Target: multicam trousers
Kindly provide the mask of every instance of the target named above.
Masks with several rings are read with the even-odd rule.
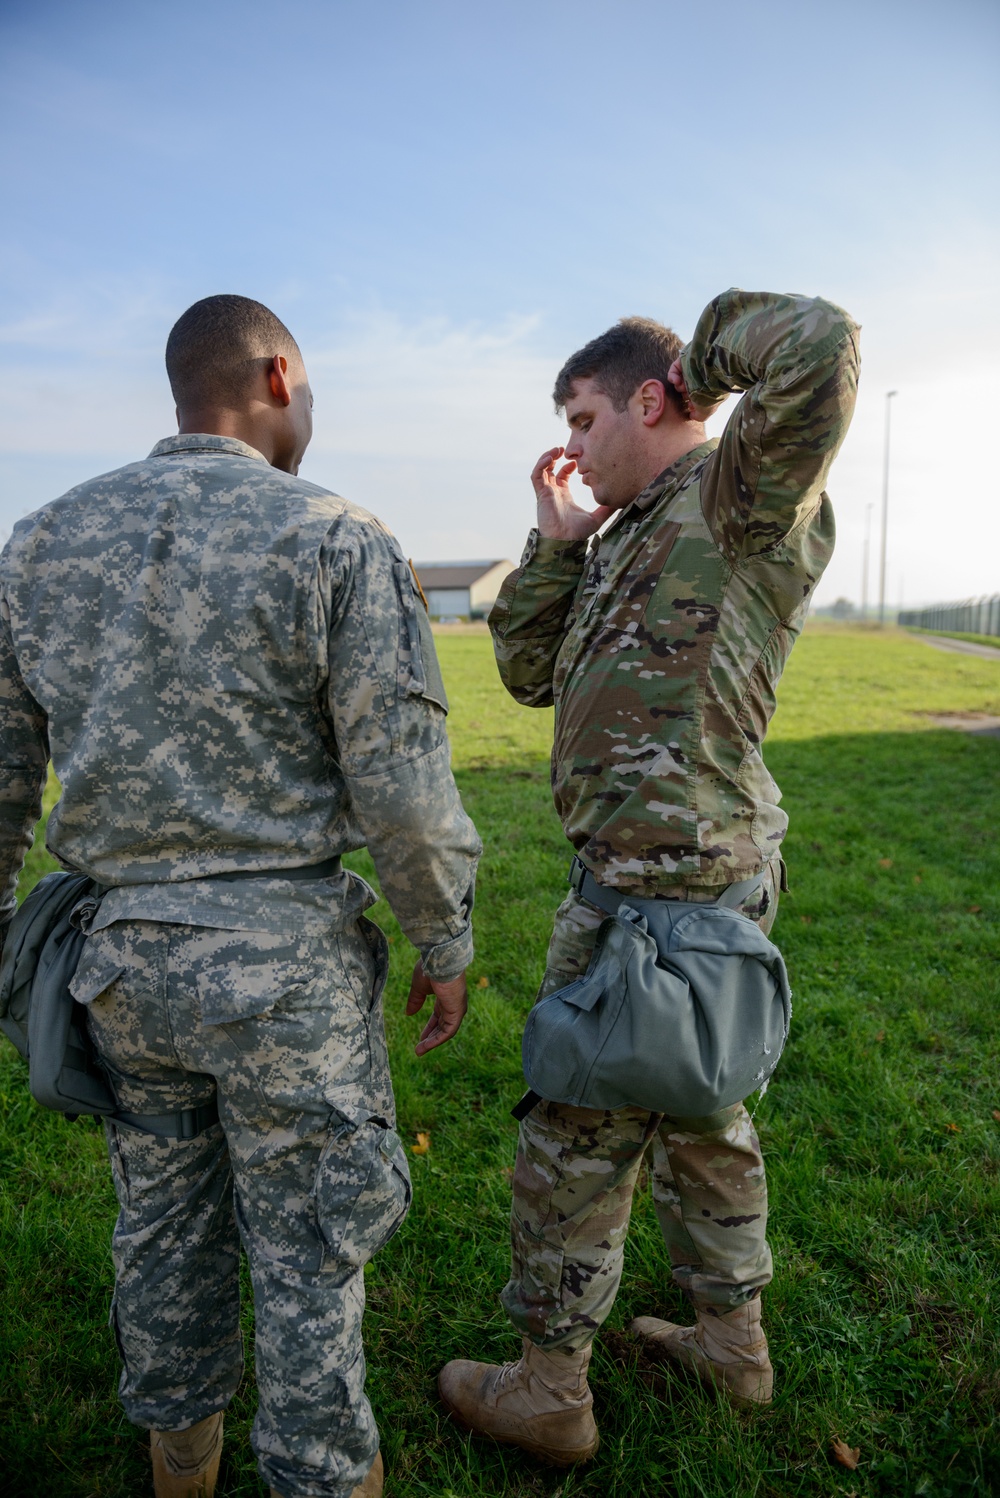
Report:
[[[695,1302],[731,1309],[756,1296],[772,1277],[772,1257],[766,1241],[767,1190],[759,1143],[746,1109],[741,1103],[704,1118],[671,1118],[636,1108],[601,1111],[542,1101],[521,1122],[513,1186],[511,1277],[500,1298],[514,1326],[540,1346],[579,1349],[588,1345],[611,1310],[619,1285],[633,1194],[643,1159],[651,1146],[653,1203],[677,1282]],[[539,1000],[586,972],[603,914],[573,893],[557,911]],[[777,909],[779,877],[775,862],[762,886],[740,909],[769,931]],[[670,890],[669,896],[683,898],[686,892]]]
[[[365,1263],[403,1221],[411,1196],[407,1165],[397,1137],[381,1010],[385,941],[370,921],[353,918],[344,929],[299,938],[139,921],[120,921],[90,935],[74,984],[76,996],[89,1003],[90,1031],[126,1111],[154,1113],[198,1105],[217,1095],[220,1123],[194,1139],[176,1142],[108,1125],[108,1143],[120,1211],[113,1242],[116,1282],[112,1317],[124,1366],[119,1390],[129,1419],[141,1427],[181,1430],[229,1404],[241,1377],[238,1276],[240,1241],[248,1254],[255,1303],[258,1410],[252,1437],[262,1479],[288,1498],[346,1498],[370,1468],[379,1437],[364,1390],[365,1366],[361,1335]],[[208,1024],[204,1015],[243,1010],[244,1017]]]

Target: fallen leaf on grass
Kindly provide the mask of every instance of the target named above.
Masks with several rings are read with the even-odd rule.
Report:
[[[878,860],[879,867],[883,869],[888,869],[893,867],[893,860],[890,858],[882,858]]]
[[[1000,1109],[992,1109],[992,1116],[995,1121],[1000,1122]]]
[[[880,1044],[884,1042],[886,1033],[884,1029],[883,1029],[876,1033],[875,1039],[876,1043]]]
[[[430,1134],[426,1132],[417,1132],[417,1142],[411,1146],[411,1152],[415,1155],[423,1155],[428,1153],[431,1147]]]
[[[957,1133],[961,1132],[961,1128],[953,1123],[947,1123],[944,1128],[951,1133]]]
[[[477,987],[480,989],[485,989],[489,987],[489,979],[484,975],[477,980]]]
[[[913,881],[914,885],[922,883],[922,876],[916,873],[913,877]]]
[[[802,924],[811,924],[813,919],[811,915],[803,915],[799,917]]]
[[[502,1167],[500,1172],[502,1177],[508,1185],[512,1184],[514,1173],[513,1167]]]
[[[831,1453],[835,1461],[846,1468],[852,1470],[857,1468],[860,1457],[860,1448],[852,1448],[838,1438],[833,1438],[831,1442]]]
[[[968,909],[968,913],[974,914],[978,914],[982,912],[982,906],[973,904]]]

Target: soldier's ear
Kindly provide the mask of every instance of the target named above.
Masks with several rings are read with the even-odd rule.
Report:
[[[276,403],[286,407],[291,403],[291,391],[288,379],[288,360],[284,355],[276,354],[272,358],[268,372],[268,380],[271,393]]]
[[[668,400],[663,382],[654,378],[642,383],[637,393],[641,408],[641,418],[644,425],[653,427],[663,418],[668,405]]]

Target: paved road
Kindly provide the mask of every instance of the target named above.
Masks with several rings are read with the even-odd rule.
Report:
[[[932,637],[924,635],[915,635],[914,638],[931,647],[943,650],[973,655],[1000,663],[1000,647],[985,646],[974,642],[940,637]]]

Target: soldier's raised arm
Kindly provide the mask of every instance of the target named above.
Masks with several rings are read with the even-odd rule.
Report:
[[[434,982],[446,983],[460,976],[473,957],[471,913],[480,839],[463,808],[452,774],[445,724],[447,701],[426,616],[414,593],[409,568],[392,537],[373,519],[349,524],[349,534],[338,535],[328,553],[330,601],[328,708],[336,740],[336,753],[351,802],[350,811],[374,861],[382,889],[405,934],[420,951],[424,973]]]
[[[729,421],[714,461],[702,482],[703,510],[710,526],[728,558],[755,553],[779,541],[810,509],[824,489],[829,470],[847,430],[855,402],[859,368],[858,327],[844,310],[820,298],[730,290],[713,299],[701,316],[692,339],[681,354],[682,388],[697,419],[731,392],[747,392]]]

